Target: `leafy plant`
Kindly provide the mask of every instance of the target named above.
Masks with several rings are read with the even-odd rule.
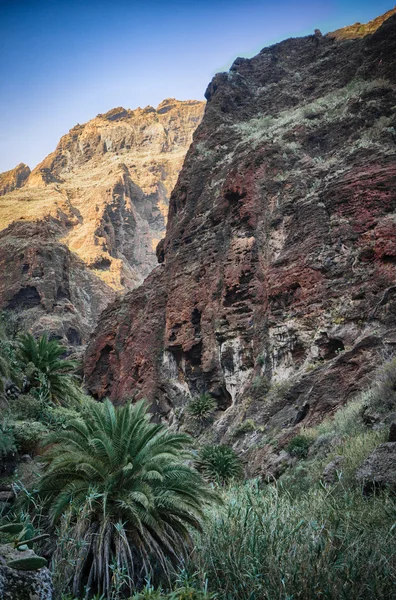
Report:
[[[208,480],[224,485],[228,483],[233,479],[241,477],[242,473],[242,464],[240,459],[233,449],[224,445],[219,445],[215,446],[206,446],[200,451],[195,461],[195,466],[203,475]]]
[[[141,401],[135,405],[127,404],[117,409],[108,400],[102,404],[92,403],[90,412],[69,423],[68,429],[59,431],[48,437],[47,443],[54,444],[46,454],[47,470],[39,483],[39,491],[49,511],[49,516],[53,525],[58,524],[63,514],[68,516],[68,535],[79,541],[75,548],[77,555],[71,574],[74,594],[78,595],[86,578],[87,588],[109,595],[111,584],[111,565],[115,562],[125,573],[125,589],[132,592],[143,577],[149,578],[155,573],[169,573],[171,564],[178,564],[185,556],[191,544],[190,530],[200,530],[204,505],[215,498],[214,493],[207,487],[198,473],[186,463],[192,457],[188,448],[190,441],[188,436],[171,432],[164,425],[151,423],[146,405]]]
[[[14,422],[14,435],[17,448],[20,454],[28,454],[33,455],[37,454],[40,445],[48,434],[48,428],[40,422],[22,421]]]
[[[189,404],[187,406],[186,411],[189,417],[193,420],[201,422],[207,422],[211,418],[217,407],[217,404],[214,398],[208,393],[204,393],[190,400]]]
[[[79,398],[79,391],[77,385],[78,378],[75,373],[78,366],[77,362],[73,360],[68,360],[64,358],[66,348],[56,340],[49,341],[46,335],[41,336],[37,341],[31,333],[26,333],[21,335],[19,343],[19,356],[22,367],[24,367],[28,380],[28,385],[29,389],[37,389],[44,395],[47,393],[50,400],[55,403],[66,404]]]
[[[245,434],[245,433],[249,433],[254,431],[258,428],[255,423],[253,419],[247,419],[236,426],[233,431],[233,437],[237,438],[238,437]]]
[[[289,453],[290,454],[299,458],[303,458],[307,456],[308,452],[313,440],[306,435],[302,434],[298,434],[290,440],[286,448]]]
[[[14,428],[12,424],[5,418],[0,424],[0,458],[8,455],[8,454],[16,451],[16,446],[14,432]]]

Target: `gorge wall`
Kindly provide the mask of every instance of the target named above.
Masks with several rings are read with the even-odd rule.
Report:
[[[116,294],[140,285],[156,264],[155,248],[165,231],[170,193],[175,184],[193,134],[203,115],[205,102],[166,99],[155,109],[151,106],[133,111],[117,108],[97,117],[84,125],[78,125],[61,139],[55,151],[32,171],[23,164],[0,176],[0,267],[2,274],[0,285],[0,308],[11,312],[37,333],[48,331],[72,345],[85,344],[100,313]]]
[[[366,385],[373,369],[396,344],[396,14],[392,11],[368,27],[369,35],[362,35],[359,27],[323,36],[319,33],[299,39],[291,39],[264,49],[252,59],[236,59],[229,72],[216,75],[206,91],[207,106],[171,198],[166,236],[157,249],[160,264],[140,287],[106,308],[86,352],[85,373],[87,388],[98,398],[109,396],[118,403],[133,394],[150,399],[155,410],[175,424],[183,424],[183,410],[190,397],[209,391],[219,405],[211,435],[217,440],[229,441],[237,428],[249,423],[249,445],[269,431],[284,441],[302,424],[314,424]],[[264,444],[260,463],[268,449]],[[243,449],[246,437],[237,442]]]

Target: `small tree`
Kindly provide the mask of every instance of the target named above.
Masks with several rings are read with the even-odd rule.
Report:
[[[19,345],[19,359],[28,382],[28,388],[37,390],[42,395],[55,403],[66,404],[79,398],[78,378],[75,372],[78,366],[78,362],[64,358],[66,348],[56,340],[48,340],[46,334],[37,339],[30,333],[26,333],[20,336]]]
[[[48,468],[40,483],[40,493],[48,507],[53,526],[67,518],[67,536],[80,541],[76,547],[76,566],[71,573],[74,594],[79,595],[83,585],[109,597],[111,585],[111,567],[115,564],[124,577],[126,591],[133,592],[144,578],[152,578],[154,574],[168,573],[170,566],[180,563],[191,547],[190,529],[200,530],[204,504],[216,496],[206,485],[197,471],[188,465],[191,455],[188,449],[190,442],[189,436],[171,432],[164,425],[151,423],[145,404],[141,401],[135,405],[128,404],[117,409],[107,400],[102,404],[93,402],[90,411],[82,413],[81,419],[70,422],[69,428],[48,437],[47,444],[53,444],[45,458]]]

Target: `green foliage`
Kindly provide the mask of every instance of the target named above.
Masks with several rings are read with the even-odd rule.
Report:
[[[8,455],[8,454],[16,451],[16,445],[13,425],[5,418],[0,424],[0,458]]]
[[[41,420],[44,410],[44,404],[42,398],[32,394],[21,394],[10,402],[10,408],[15,419],[26,420],[32,419],[36,421]]]
[[[217,404],[214,398],[208,393],[204,393],[190,400],[186,408],[186,412],[190,419],[195,420],[201,422],[207,422],[213,415],[217,407]]]
[[[394,598],[396,570],[395,520],[396,516],[395,499],[385,494],[368,499],[363,497],[360,490],[340,486],[330,492],[319,485],[314,485],[302,493],[294,494],[287,487],[268,485],[261,490],[255,482],[227,490],[224,494],[224,504],[213,508],[205,526],[204,534],[196,540],[196,551],[194,555],[194,566],[205,572],[212,590],[217,592],[219,600],[244,600],[252,598],[263,600],[284,599],[323,600]]]
[[[267,376],[263,375],[264,376],[257,376],[253,378],[252,385],[252,392],[256,398],[264,398],[270,389],[271,385],[269,380]]]
[[[309,436],[303,434],[299,434],[291,439],[287,446],[287,450],[291,455],[299,458],[303,458],[307,456],[310,447],[312,443],[312,438],[308,437]]]
[[[63,573],[64,579],[73,578],[73,593],[80,593],[85,575],[90,587],[101,593],[108,594],[111,586],[111,565],[115,562],[125,573],[125,590],[132,591],[142,577],[150,577],[155,573],[169,573],[170,565],[179,563],[191,547],[190,530],[200,530],[205,504],[216,497],[204,483],[200,475],[186,463],[192,456],[187,448],[191,440],[188,436],[172,432],[160,424],[152,424],[144,402],[115,408],[109,400],[101,404],[92,402],[89,413],[82,413],[81,418],[70,422],[68,427],[49,436],[46,443],[53,444],[46,456],[48,467],[39,484],[40,494],[48,509],[51,523],[61,525],[61,549],[66,536],[75,540],[75,544],[63,546],[68,550],[67,563],[70,571]],[[55,562],[65,558],[55,554]],[[73,559],[70,547],[75,554]]]
[[[253,419],[248,419],[244,421],[237,425],[233,431],[233,437],[237,438],[238,437],[247,433],[254,432],[257,428],[255,423]]]
[[[13,427],[16,446],[20,454],[25,454],[36,455],[41,444],[48,434],[48,429],[42,422],[28,421],[19,421],[14,423]]]
[[[213,600],[216,596],[216,594],[211,594],[204,590],[198,589],[191,584],[187,582],[183,585],[178,585],[172,592],[164,592],[159,588],[155,588],[149,583],[147,583],[143,590],[133,595],[129,600]]]
[[[395,410],[396,410],[396,357],[387,362],[380,368],[376,374],[375,380],[370,388],[363,398],[364,400],[364,410],[368,410],[375,411],[383,415]]]
[[[195,461],[195,466],[202,474],[208,480],[224,485],[228,483],[232,480],[242,476],[242,464],[240,459],[233,449],[224,445],[218,445],[216,446],[205,446],[199,453]]]
[[[29,390],[35,389],[55,403],[66,404],[79,399],[79,391],[77,385],[77,376],[74,374],[78,366],[78,362],[71,360],[64,359],[66,348],[56,340],[49,341],[46,335],[41,336],[37,341],[31,333],[26,333],[21,335],[19,343],[19,357],[22,368],[24,368],[28,383]]]

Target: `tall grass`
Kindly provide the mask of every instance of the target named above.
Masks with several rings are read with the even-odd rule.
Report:
[[[296,498],[281,485],[260,489],[256,482],[227,490],[224,496],[224,505],[211,511],[203,537],[197,540],[195,560],[208,579],[210,590],[218,592],[218,598],[224,600],[319,600],[359,600],[390,599],[396,597],[396,507],[394,499],[386,495],[364,498],[359,489],[346,489],[340,485],[330,490],[318,485]]]

